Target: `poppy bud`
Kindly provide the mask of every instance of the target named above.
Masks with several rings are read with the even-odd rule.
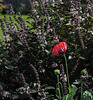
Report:
[[[60,71],[61,70],[58,69],[54,70],[54,74],[57,75],[61,74],[60,73]]]
[[[86,73],[86,70],[85,69],[81,71],[81,75],[84,75],[85,77]]]

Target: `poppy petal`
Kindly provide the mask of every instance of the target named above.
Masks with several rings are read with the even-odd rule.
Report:
[[[67,48],[67,44],[64,42],[62,42],[58,44],[53,48],[52,53],[54,55],[58,56],[62,55],[66,52]],[[60,50],[64,51],[63,52],[63,53],[60,54],[59,51]]]

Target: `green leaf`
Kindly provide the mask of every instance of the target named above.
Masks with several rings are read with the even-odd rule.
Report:
[[[12,96],[12,100],[18,99],[18,95],[14,94]]]
[[[83,96],[82,100],[91,100],[91,98],[87,95],[85,96]]]
[[[4,60],[0,59],[0,63],[1,62]]]
[[[35,89],[29,89],[30,93],[36,93],[38,91]]]
[[[76,94],[77,88],[75,85],[72,85],[71,88],[71,93],[64,96],[63,99],[64,100],[72,100],[72,97]]]
[[[64,100],[71,100],[71,94],[68,94],[64,96],[63,99]]]
[[[10,65],[9,66],[5,66],[6,69],[13,70],[14,68],[14,66]]]
[[[82,48],[79,48],[75,50],[75,53],[79,53],[81,49]]]
[[[7,56],[9,51],[7,50],[3,52],[0,56],[0,58]]]
[[[42,88],[48,86],[48,84],[45,84],[41,86]]]
[[[72,85],[71,88],[71,94],[74,96],[76,94],[77,88],[75,85]]]
[[[41,47],[45,47],[45,45],[44,44],[40,44]]]
[[[80,80],[74,80],[76,81],[72,83],[75,84],[77,84],[75,85],[80,84]]]
[[[61,22],[62,21],[66,18],[60,18]]]
[[[80,59],[85,60],[85,58],[83,56],[79,56]]]
[[[49,86],[44,89],[47,90],[56,89],[52,86]]]
[[[51,54],[50,53],[46,48],[45,51],[47,54]]]
[[[72,16],[65,16],[65,18],[70,18]]]
[[[93,97],[91,93],[92,92],[86,91],[83,93],[83,100],[91,100]]]
[[[18,41],[17,44],[22,45],[22,42]]]

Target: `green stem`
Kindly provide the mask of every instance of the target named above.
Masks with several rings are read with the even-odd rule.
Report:
[[[83,83],[81,79],[81,100],[82,100],[83,88]]]
[[[61,87],[62,93],[63,98],[64,96],[63,87],[61,82],[59,82],[59,83]]]
[[[64,57],[66,66],[66,70],[67,78],[69,89],[69,93],[71,93],[71,89],[69,79],[68,71],[67,60],[65,55],[64,53]]]
[[[59,75],[57,75],[58,86],[59,90],[59,100],[61,100],[61,95],[60,91],[59,80]]]

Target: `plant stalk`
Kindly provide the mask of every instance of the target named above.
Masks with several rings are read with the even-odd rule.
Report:
[[[81,100],[82,100],[83,94],[82,96],[83,92],[83,83],[81,79]]]
[[[68,71],[67,60],[65,54],[64,55],[64,56],[66,67],[67,78],[69,89],[69,93],[71,93],[71,89],[69,79]]]
[[[57,75],[58,86],[59,90],[59,100],[61,100],[61,95],[60,91],[59,80],[59,75]]]

